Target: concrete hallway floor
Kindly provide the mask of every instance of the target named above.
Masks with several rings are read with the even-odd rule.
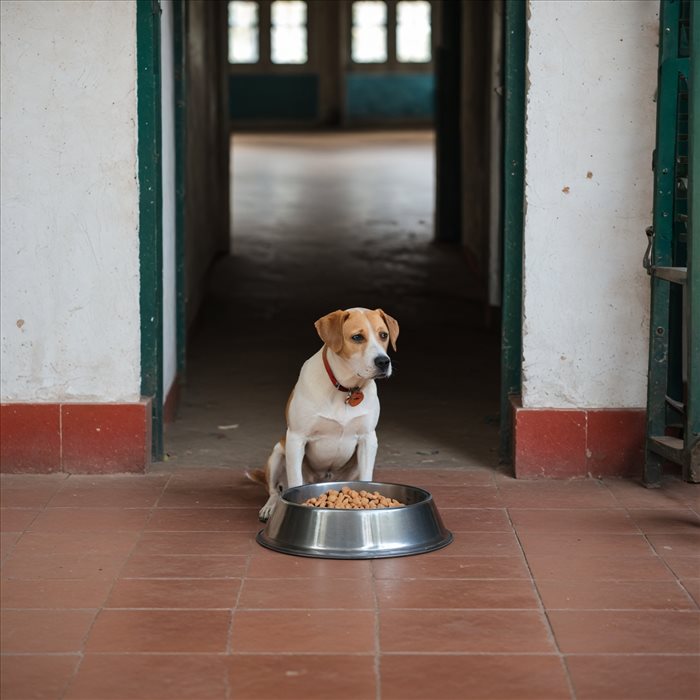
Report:
[[[382,466],[419,467],[492,466],[497,465],[499,344],[498,329],[485,329],[478,289],[458,247],[433,245],[434,183],[434,143],[432,131],[410,132],[273,135],[235,135],[232,153],[232,255],[219,261],[212,272],[210,290],[188,349],[186,383],[178,420],[166,430],[167,466],[260,467],[284,430],[284,406],[302,363],[321,346],[313,324],[317,318],[338,308],[358,306],[382,308],[400,322],[394,377],[379,386],[382,413],[378,429],[380,448],[376,466],[380,478]]]

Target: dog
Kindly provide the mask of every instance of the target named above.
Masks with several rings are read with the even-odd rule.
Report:
[[[267,485],[269,498],[259,513],[260,521],[268,521],[285,489],[308,483],[331,481],[372,481],[378,443],[376,432],[380,409],[375,380],[391,377],[393,364],[387,353],[389,344],[395,352],[399,329],[399,322],[380,309],[351,308],[330,313],[315,322],[315,327],[323,343],[322,348],[304,363],[286,406],[286,436],[274,446],[264,470],[259,469],[247,475],[253,480]]]

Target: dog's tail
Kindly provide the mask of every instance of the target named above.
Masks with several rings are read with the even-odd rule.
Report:
[[[267,479],[266,471],[263,469],[255,469],[251,470],[246,470],[245,476],[252,481],[263,485],[266,487],[268,486]]]

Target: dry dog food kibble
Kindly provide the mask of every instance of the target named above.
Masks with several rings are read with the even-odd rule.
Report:
[[[379,509],[391,507],[403,507],[405,504],[395,499],[386,497],[376,491],[370,492],[363,490],[358,492],[345,486],[339,491],[332,489],[315,498],[308,498],[302,505],[321,508],[350,509]]]

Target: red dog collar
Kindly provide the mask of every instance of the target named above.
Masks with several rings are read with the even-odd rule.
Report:
[[[327,346],[324,345],[322,356],[325,369],[332,383],[338,390],[348,394],[344,402],[353,407],[361,403],[364,398],[363,392],[357,387],[350,389],[340,384],[333,373],[327,359]]]

